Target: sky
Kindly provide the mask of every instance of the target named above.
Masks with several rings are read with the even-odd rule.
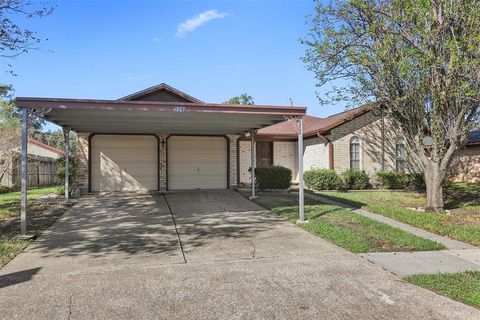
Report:
[[[305,50],[299,39],[307,34],[306,16],[313,13],[315,4],[312,0],[228,1],[132,1],[125,0],[93,1],[65,0],[56,2],[56,7],[52,15],[38,19],[26,20],[25,25],[37,32],[40,37],[48,40],[42,41],[39,48],[12,60],[3,59],[4,65],[11,64],[17,76],[11,76],[5,73],[0,79],[4,83],[13,85],[16,96],[72,98],[115,99],[163,82],[206,102],[221,103],[230,98],[245,93],[251,95],[257,105],[289,105],[291,98],[295,106],[307,106],[309,115],[326,116],[345,110],[342,106],[320,106],[315,93],[317,89],[313,73],[307,70],[301,60]]]

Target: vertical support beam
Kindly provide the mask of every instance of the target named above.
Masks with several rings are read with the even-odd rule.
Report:
[[[27,109],[22,109],[21,126],[21,236],[26,238],[27,213],[27,199],[28,179],[27,181],[28,167],[27,151],[28,143],[28,113]]]
[[[383,107],[381,109],[381,169],[382,171],[385,170],[385,121]]]
[[[65,155],[65,168],[64,172],[65,176],[64,181],[65,182],[64,187],[65,191],[64,194],[65,198],[65,202],[69,202],[69,154],[70,146],[69,135],[70,129],[65,127],[63,129],[65,151],[64,149]]]
[[[304,194],[303,171],[303,117],[299,116],[297,120],[298,122],[298,171],[299,178],[298,176],[299,188],[299,223],[305,223],[304,210]]]
[[[256,144],[255,137],[256,133],[254,129],[251,129],[250,133],[251,139],[251,194],[250,199],[252,199],[256,198],[255,189],[256,175],[255,177],[256,159]]]

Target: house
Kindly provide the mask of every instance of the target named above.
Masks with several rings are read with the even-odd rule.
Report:
[[[365,106],[322,118],[305,115],[307,108],[295,107],[235,105],[206,103],[164,83],[114,100],[39,98],[17,98],[20,108],[44,109],[44,118],[63,127],[77,132],[77,182],[80,193],[97,192],[214,189],[223,189],[250,183],[250,171],[252,155],[250,131],[256,132],[256,166],[280,165],[292,169],[294,183],[299,179],[298,119],[303,117],[303,169],[330,168],[340,173],[348,169],[365,170],[373,179],[377,170],[415,171],[414,161],[410,158],[405,141],[382,116]],[[476,147],[468,147],[463,156],[473,160],[469,154],[478,152]],[[463,179],[470,175],[458,173],[455,179]]]
[[[472,131],[468,138],[466,146],[457,153],[450,165],[448,179],[453,182],[461,182],[480,183],[480,128],[477,128]]]
[[[393,127],[388,121],[367,106],[363,106],[324,118],[309,116],[304,116],[304,137],[303,170],[322,168],[332,169],[339,173],[352,169],[365,171],[374,182],[376,178],[376,171],[385,170],[405,172],[413,172],[418,171],[407,147],[405,140]],[[298,166],[297,129],[294,121],[288,120],[281,123],[261,129],[257,133],[256,151],[257,155],[257,167],[272,165],[278,165],[286,167],[292,170],[293,182],[298,180]],[[451,163],[448,179],[457,182],[480,182],[480,128],[472,132],[465,148],[459,151]],[[249,135],[243,135],[239,140],[239,184],[250,184],[250,164],[249,155],[251,146]]]
[[[29,172],[28,177],[29,185],[33,187],[50,186],[55,184],[56,160],[65,153],[64,152],[32,138],[28,138],[28,162]],[[7,159],[0,160],[0,185],[10,188],[18,188],[20,185],[20,154],[19,150],[12,150],[14,157],[3,157]]]
[[[77,133],[76,151],[78,172],[77,177],[78,188],[81,193],[97,192],[177,190],[208,189],[222,189],[235,187],[238,183],[238,138],[245,132],[260,129],[284,121],[285,117],[295,117],[299,122],[306,112],[306,108],[302,107],[233,105],[206,103],[166,84],[160,84],[115,100],[74,99],[18,97],[17,103],[23,114],[33,109],[40,113],[47,120]]]

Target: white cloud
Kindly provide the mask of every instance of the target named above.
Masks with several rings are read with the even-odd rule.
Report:
[[[161,39],[157,37],[156,37],[151,40],[155,43],[160,43],[161,41]]]
[[[176,33],[176,37],[183,37],[189,32],[191,32],[211,20],[223,18],[227,16],[227,13],[222,13],[217,10],[208,10],[192,18],[187,20],[180,24],[178,28]]]

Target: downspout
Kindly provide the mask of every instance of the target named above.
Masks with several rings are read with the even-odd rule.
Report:
[[[324,136],[319,132],[317,132],[317,136],[324,141],[325,141],[328,147],[329,154],[328,161],[328,165],[329,169],[334,170],[334,147],[332,141],[325,136]]]

